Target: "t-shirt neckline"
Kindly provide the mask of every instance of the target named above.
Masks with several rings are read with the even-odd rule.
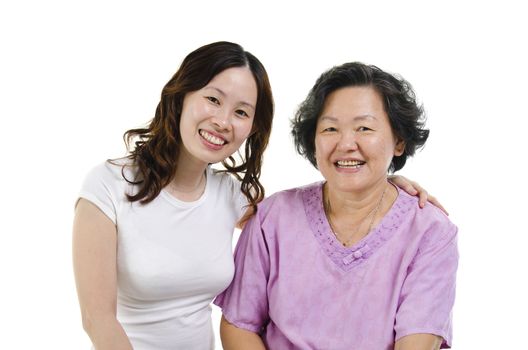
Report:
[[[206,183],[205,188],[202,194],[197,200],[193,201],[184,201],[177,198],[171,194],[164,188],[161,190],[160,194],[162,197],[164,199],[174,206],[180,208],[190,208],[195,207],[201,204],[205,201],[210,190],[212,176],[211,175],[211,167],[209,166],[205,169]]]

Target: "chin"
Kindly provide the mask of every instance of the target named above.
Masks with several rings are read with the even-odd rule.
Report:
[[[337,191],[346,192],[352,192],[359,191],[365,187],[365,186],[355,181],[353,182],[349,180],[349,181],[344,180],[342,181],[328,181],[327,179],[327,185],[328,185],[330,189]]]

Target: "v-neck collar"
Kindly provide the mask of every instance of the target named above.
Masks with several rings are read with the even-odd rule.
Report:
[[[324,182],[319,182],[304,188],[302,196],[307,219],[312,232],[316,239],[327,256],[342,270],[347,271],[367,260],[372,255],[387,241],[392,237],[393,233],[401,224],[406,216],[405,214],[410,211],[415,203],[412,198],[403,194],[398,187],[398,195],[392,206],[382,219],[380,223],[375,227],[364,237],[360,241],[349,247],[344,247],[336,238],[333,233],[324,211],[323,202],[323,186]]]

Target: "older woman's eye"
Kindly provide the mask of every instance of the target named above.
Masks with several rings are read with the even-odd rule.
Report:
[[[370,131],[373,130],[365,126],[362,126],[358,128],[358,131],[362,132],[366,131]]]
[[[206,96],[206,99],[215,104],[219,104],[220,102],[216,97],[210,96]]]
[[[334,127],[328,127],[326,128],[325,128],[321,131],[326,132],[334,132],[338,130]]]

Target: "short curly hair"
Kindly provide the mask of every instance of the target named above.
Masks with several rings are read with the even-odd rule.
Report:
[[[372,65],[368,65],[358,62],[352,62],[336,66],[325,72],[319,77],[306,98],[301,104],[292,122],[292,134],[297,152],[310,161],[313,166],[317,168],[315,156],[315,135],[317,123],[327,98],[331,93],[341,88],[353,86],[369,86],[375,89],[382,97],[385,109],[393,132],[397,137],[405,142],[405,148],[403,154],[399,156],[394,156],[389,167],[388,171],[392,173],[403,168],[408,157],[414,155],[415,151],[424,145],[429,135],[429,130],[424,128],[425,120],[425,113],[422,105],[418,105],[414,92],[409,82],[399,76],[392,75]]]

